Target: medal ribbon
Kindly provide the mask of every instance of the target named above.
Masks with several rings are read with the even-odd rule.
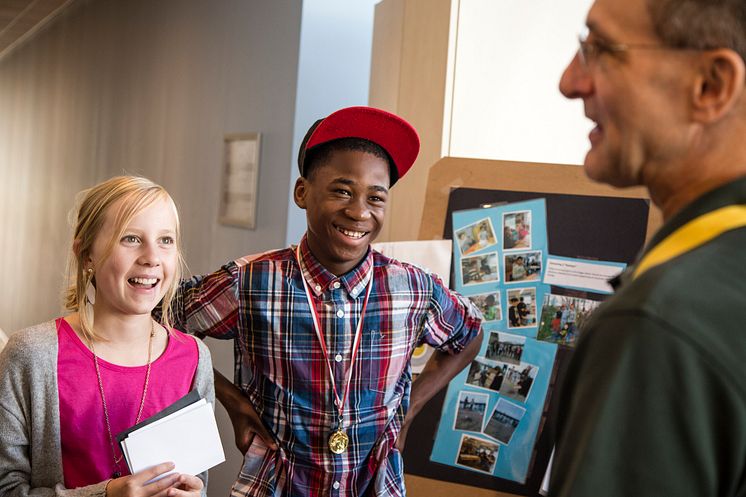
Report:
[[[730,205],[697,217],[675,231],[658,244],[643,257],[634,272],[635,279],[650,269],[705,244],[725,232],[746,226],[746,205]]]
[[[343,394],[343,398],[340,399],[336,385],[334,372],[328,356],[328,352],[323,333],[321,328],[319,315],[312,295],[302,271],[303,266],[300,253],[300,243],[296,248],[296,256],[301,268],[301,278],[309,305],[311,312],[314,325],[314,329],[321,346],[324,357],[329,370],[336,405],[338,410],[340,421],[340,429],[342,424],[344,407],[347,399],[351,382],[352,373],[356,359],[359,346],[361,340],[363,323],[368,301],[373,284],[372,267],[367,275],[370,277],[367,287],[366,293],[361,312],[354,339],[349,370],[348,370],[346,383]]]

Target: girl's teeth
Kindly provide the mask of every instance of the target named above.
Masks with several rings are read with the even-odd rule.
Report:
[[[157,278],[131,278],[131,281],[137,284],[146,285],[153,285],[157,282]]]

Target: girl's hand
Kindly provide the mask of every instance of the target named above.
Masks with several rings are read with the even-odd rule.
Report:
[[[183,475],[176,474],[176,473],[165,476],[158,480],[147,484],[147,482],[173,470],[175,466],[170,462],[160,464],[148,469],[126,476],[110,480],[106,487],[106,497],[168,497],[167,493],[169,489],[178,484],[180,479]],[[201,490],[201,480],[199,480]]]
[[[201,491],[203,487],[203,483],[201,479],[195,476],[185,474],[181,474],[176,484],[167,490],[166,497],[198,497],[201,495]]]

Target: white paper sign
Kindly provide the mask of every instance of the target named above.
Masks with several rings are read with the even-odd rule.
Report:
[[[592,291],[607,294],[613,293],[613,289],[608,281],[621,273],[626,266],[625,264],[608,262],[594,262],[549,255],[547,262],[544,283],[546,284]]]
[[[441,279],[447,288],[450,284],[450,272],[452,249],[452,241],[448,240],[429,240],[423,241],[383,242],[372,244],[372,248],[390,258],[416,265],[438,275]]]

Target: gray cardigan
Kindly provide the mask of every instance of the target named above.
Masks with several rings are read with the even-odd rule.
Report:
[[[57,369],[58,342],[55,321],[49,321],[18,332],[12,335],[7,345],[0,355],[0,497],[97,497],[104,496],[107,481],[75,489],[64,489],[60,437],[60,426]],[[199,361],[193,385],[206,400],[214,405],[214,389],[212,365],[208,349],[200,340],[196,340],[199,348]],[[206,496],[207,472],[200,475],[205,484],[202,494]]]

